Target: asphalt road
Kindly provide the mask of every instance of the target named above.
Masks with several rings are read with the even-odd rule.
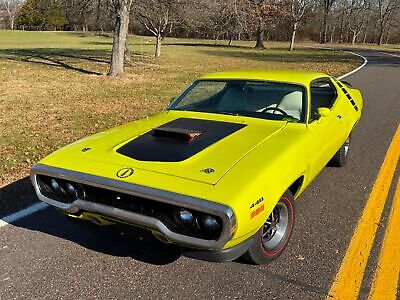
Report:
[[[325,299],[345,252],[348,244],[400,119],[400,58],[366,50],[358,52],[370,60],[366,67],[346,79],[363,92],[365,105],[362,119],[353,134],[349,162],[345,168],[326,168],[296,203],[297,215],[294,235],[286,250],[278,260],[266,266],[253,266],[242,262],[210,263],[187,258],[180,255],[179,249],[159,242],[144,232],[82,224],[71,222],[50,208],[41,211],[8,226],[0,228],[0,298],[6,299],[19,298],[216,298]],[[374,266],[368,268],[359,298],[367,297]],[[374,265],[378,252],[375,246],[370,261]],[[382,233],[378,231],[378,244]]]

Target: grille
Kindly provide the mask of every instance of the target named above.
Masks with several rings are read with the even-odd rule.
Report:
[[[181,207],[176,206],[166,203],[128,194],[122,193],[116,191],[75,182],[43,175],[37,175],[37,180],[40,191],[45,197],[61,202],[65,204],[70,204],[79,199],[94,203],[100,204],[143,215],[158,219],[170,230],[176,233],[190,236],[202,239],[211,240],[217,240],[221,234],[222,230],[222,220],[217,216],[213,216],[218,221],[220,229],[212,232],[201,229],[199,225],[189,228],[181,224],[177,217],[177,212]],[[191,211],[197,220],[206,214],[198,211]],[[77,193],[68,193],[68,184],[72,185],[75,189]],[[52,179],[57,182],[59,189],[52,188]]]

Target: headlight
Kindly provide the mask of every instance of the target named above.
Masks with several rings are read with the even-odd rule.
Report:
[[[61,191],[59,183],[54,179],[52,178],[50,181],[50,186],[52,191],[56,193],[60,193]]]
[[[221,227],[215,217],[208,215],[203,215],[200,219],[200,225],[204,230],[209,231],[215,231],[219,229]]]
[[[193,214],[189,211],[185,209],[180,209],[178,212],[178,218],[182,225],[193,227],[196,223],[196,219]]]
[[[79,198],[79,194],[78,189],[74,187],[71,183],[67,182],[65,185],[65,189],[68,195],[74,199],[75,200]]]

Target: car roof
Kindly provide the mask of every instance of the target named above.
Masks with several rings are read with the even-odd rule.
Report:
[[[240,79],[255,80],[272,81],[285,82],[305,85],[306,86],[310,84],[310,82],[318,78],[325,77],[330,77],[327,74],[319,72],[315,72],[303,70],[277,70],[262,69],[258,70],[251,70],[229,71],[210,73],[199,78],[202,79]]]

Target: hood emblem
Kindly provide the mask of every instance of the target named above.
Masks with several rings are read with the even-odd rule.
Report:
[[[215,172],[216,171],[212,168],[207,168],[200,171],[203,172],[207,174],[211,174]]]
[[[117,177],[120,178],[125,178],[129,177],[134,174],[134,169],[130,168],[122,168],[124,169],[120,169],[116,174]]]

